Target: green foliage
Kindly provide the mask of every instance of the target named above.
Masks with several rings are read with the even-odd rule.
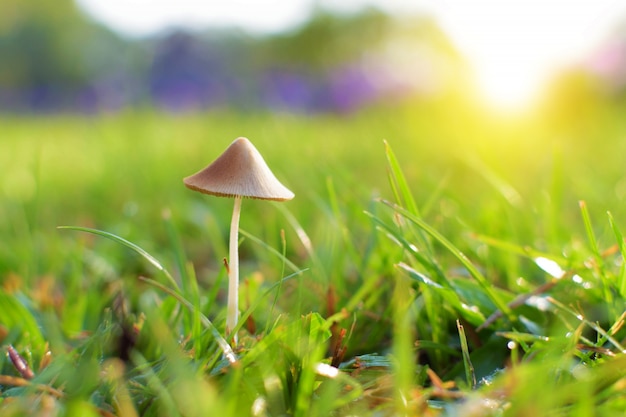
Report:
[[[123,42],[111,32],[90,22],[80,11],[74,1],[64,0],[49,2],[3,0],[3,13],[0,17],[0,53],[6,58],[0,61],[0,86],[8,92],[22,88],[75,89],[80,88],[88,79],[101,74],[103,67],[110,67],[112,53],[119,53],[119,48],[124,46]],[[108,60],[100,58],[99,55],[105,56]]]
[[[587,133],[525,120],[495,126],[464,107],[426,103],[390,111],[374,109],[349,117],[330,116],[242,115],[230,112],[170,115],[147,112],[93,117],[5,118],[0,163],[8,174],[0,180],[0,338],[4,350],[22,355],[3,355],[0,361],[1,415],[221,415],[225,416],[430,415],[618,415],[624,410],[625,296],[623,224],[625,195],[621,158],[626,128],[619,109],[598,108],[611,123],[598,126],[606,141],[588,144]],[[297,196],[285,204],[245,200],[241,221],[241,317],[237,346],[224,338],[226,281],[223,265],[232,201],[188,192],[180,180],[204,166],[240,134],[249,136],[277,175]],[[602,163],[589,159],[591,146]],[[458,115],[457,125],[443,122]]]
[[[359,59],[364,51],[362,46],[367,44],[370,51],[387,38],[393,26],[393,19],[384,13],[374,10],[369,10],[354,16],[339,16],[320,9],[307,24],[289,33],[267,40],[261,44],[262,51],[258,58],[270,65],[283,62],[300,67],[304,66],[316,72],[327,70],[336,66],[340,63],[352,62]]]

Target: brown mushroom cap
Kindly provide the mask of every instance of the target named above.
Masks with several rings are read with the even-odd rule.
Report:
[[[293,193],[277,180],[254,145],[247,138],[241,137],[233,142],[215,161],[202,170],[191,176],[184,178],[184,184],[190,189],[207,194],[226,197],[233,197],[237,196],[260,199],[280,201],[290,200],[294,197]]]

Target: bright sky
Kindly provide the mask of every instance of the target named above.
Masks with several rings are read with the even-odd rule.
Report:
[[[97,19],[117,30],[132,36],[140,36],[153,33],[172,25],[192,27],[217,26],[238,26],[256,33],[275,32],[293,27],[305,21],[316,5],[333,10],[352,11],[368,5],[375,5],[385,10],[402,13],[412,11],[425,13],[435,17],[439,24],[470,62],[475,72],[477,86],[490,104],[497,106],[517,107],[528,104],[552,75],[565,65],[582,60],[626,19],[626,1],[621,0],[334,0],[87,0],[75,0]]]

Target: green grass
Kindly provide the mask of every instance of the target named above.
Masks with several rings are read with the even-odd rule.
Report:
[[[626,269],[622,260],[626,222],[626,175],[623,168],[626,128],[622,108],[602,107],[562,124],[540,116],[495,121],[479,111],[441,103],[427,102],[393,109],[370,109],[351,116],[213,113],[171,115],[151,111],[99,116],[2,117],[0,144],[0,344],[7,353],[12,345],[22,358],[0,357],[1,415],[150,416],[506,415],[621,415],[626,408],[625,351]],[[244,200],[241,221],[241,279],[239,344],[231,349],[224,335],[227,242],[232,200],[191,193],[181,179],[207,165],[239,135],[251,138],[279,179],[297,194],[289,203]],[[32,369],[35,378],[25,378],[24,367]]]

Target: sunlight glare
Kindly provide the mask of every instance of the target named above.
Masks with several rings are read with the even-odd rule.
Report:
[[[620,22],[626,10],[623,0],[601,0],[574,2],[567,0],[507,0],[425,0],[418,2],[411,0],[398,0],[391,2],[380,0],[348,0],[338,3],[331,0],[296,0],[285,2],[278,0],[239,0],[211,3],[210,7],[201,0],[180,0],[173,2],[162,0],[75,0],[87,11],[98,20],[126,34],[142,36],[171,26],[200,27],[206,25],[239,27],[259,33],[278,32],[302,24],[318,6],[340,12],[353,12],[367,6],[373,6],[399,16],[415,14],[432,16],[457,48],[467,59],[473,69],[473,80],[480,100],[496,109],[521,109],[529,107],[553,78],[566,67],[581,62]]]
[[[565,68],[580,62],[604,38],[614,25],[618,10],[624,11],[624,6],[613,0],[599,0],[595,2],[572,2],[565,0],[554,0],[547,2],[536,0],[513,0],[505,2],[497,0],[476,0],[471,2],[448,0],[441,3],[435,11],[443,28],[470,63],[474,72],[474,80],[482,100],[492,107],[503,109],[511,108],[518,109],[530,106],[552,79]]]
[[[523,108],[536,99],[545,82],[542,72],[531,67],[533,65],[526,65],[530,61],[520,62],[513,56],[516,52],[510,49],[503,49],[503,53],[499,55],[498,62],[489,62],[490,60],[479,62],[474,65],[476,87],[478,88],[480,96],[490,105],[495,107],[514,110]],[[511,59],[504,58],[510,54]]]

